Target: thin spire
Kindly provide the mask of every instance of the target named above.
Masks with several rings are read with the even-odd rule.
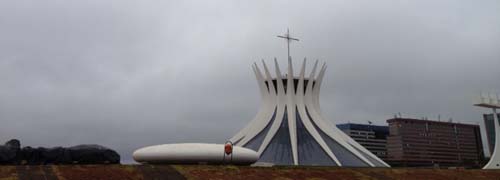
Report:
[[[289,56],[287,56],[289,60],[291,59],[290,56],[290,46],[289,46],[291,41],[296,40],[294,41],[299,41],[299,39],[293,38],[290,36],[289,30],[287,27],[287,32],[286,34],[282,36],[283,35],[278,35],[277,37],[286,39],[287,41],[287,55]]]

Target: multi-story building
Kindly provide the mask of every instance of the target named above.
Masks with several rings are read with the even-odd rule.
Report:
[[[394,118],[388,120],[390,134],[387,139],[388,143],[387,148],[388,155],[386,161],[393,166],[439,166],[443,167],[450,166],[455,166],[478,167],[484,158],[481,138],[479,125],[423,120],[403,118]]]
[[[344,124],[339,124],[336,126],[340,129],[361,145],[377,156],[382,159],[385,160],[387,153],[387,147],[386,149],[387,141],[387,137],[389,133],[389,129],[388,126],[369,125],[365,124],[346,123]]]
[[[485,126],[487,141],[489,148],[489,152],[492,153],[494,148],[495,142],[495,132],[494,127],[493,114],[492,113],[490,114],[484,114],[483,117]],[[500,114],[497,114],[498,118],[499,120],[500,118]]]

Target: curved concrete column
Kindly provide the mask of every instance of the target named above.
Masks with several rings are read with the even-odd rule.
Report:
[[[326,69],[326,64],[322,64],[317,77],[315,76],[318,65],[318,61],[316,61],[309,77],[305,77],[306,60],[304,60],[300,69],[298,77],[294,77],[293,67],[291,58],[289,57],[286,76],[281,73],[278,62],[274,58],[275,70],[276,75],[273,79],[266,64],[263,62],[264,76],[256,63],[252,67],[256,75],[262,100],[262,105],[254,119],[231,139],[238,146],[246,147],[253,143],[259,143],[256,150],[262,162],[271,160],[262,157],[284,160],[289,165],[301,165],[301,159],[305,162],[304,158],[318,159],[324,163],[328,163],[333,166],[344,166],[347,164],[352,164],[349,166],[372,167],[390,167],[388,165],[341,131],[332,123],[326,120],[322,117],[319,103],[319,94],[321,85]],[[314,154],[303,154],[299,153],[299,145],[307,144],[307,148],[316,148]],[[299,133],[303,136],[311,137],[305,142],[301,142],[298,137]],[[280,149],[284,152],[275,152],[265,151],[271,147],[276,149]],[[298,123],[304,128],[298,129]],[[282,157],[286,155],[291,157]]]

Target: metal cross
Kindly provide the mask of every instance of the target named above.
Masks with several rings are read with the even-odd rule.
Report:
[[[287,41],[288,58],[290,59],[290,47],[289,45],[292,40],[299,41],[299,39],[294,38],[290,37],[289,29],[287,29],[287,33],[283,36],[278,35],[277,37],[286,39]]]

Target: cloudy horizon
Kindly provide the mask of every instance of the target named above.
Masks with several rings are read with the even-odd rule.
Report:
[[[264,60],[272,67],[272,59],[276,57],[282,69],[286,67],[286,45],[284,40],[276,37],[290,29],[291,35],[301,40],[291,44],[291,55],[297,68],[306,56],[309,70],[316,58],[328,65],[321,91],[321,109],[324,116],[334,123],[365,123],[369,121],[382,126],[399,111],[404,117],[448,120],[452,118],[454,122],[480,124],[483,131],[482,114],[490,111],[471,106],[481,91],[500,92],[500,1],[399,1],[393,0],[371,1],[253,1],[245,2],[223,1],[212,2],[198,1],[69,1],[51,0],[47,1],[0,1],[0,76],[3,84],[0,90],[0,141],[5,142],[13,138],[21,140],[22,146],[69,146],[79,144],[100,144],[117,150],[125,162],[131,162],[131,153],[136,149],[147,145],[182,142],[198,142],[223,143],[247,124],[255,115],[260,104],[260,95],[251,67],[252,63]]]

